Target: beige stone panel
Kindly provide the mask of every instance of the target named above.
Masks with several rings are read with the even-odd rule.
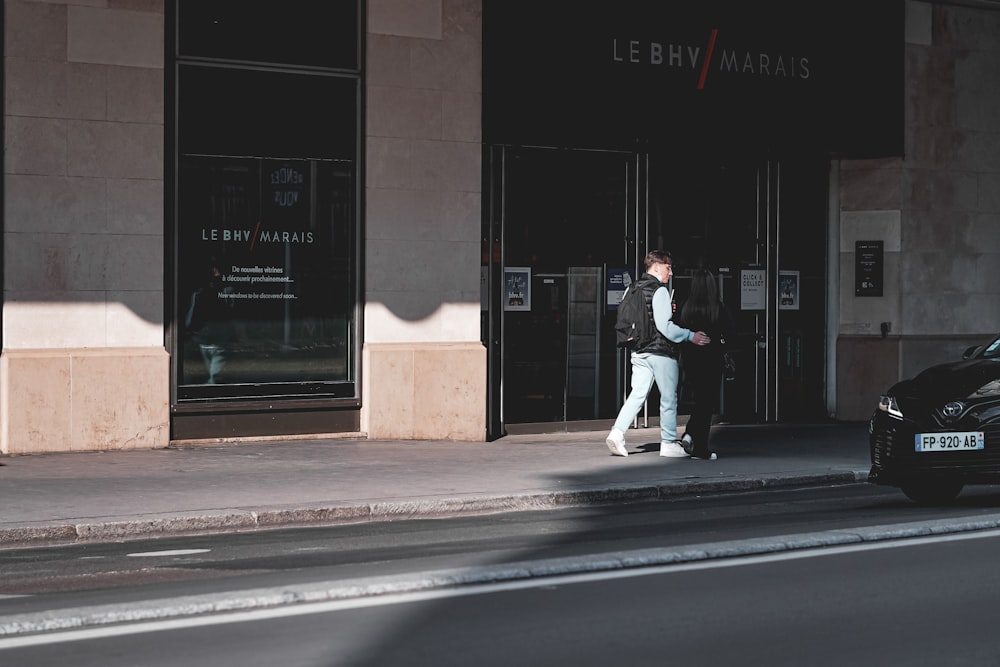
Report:
[[[0,359],[0,451],[6,454],[23,454],[70,450],[72,441],[71,388],[71,361],[68,355],[43,352],[5,349]]]
[[[858,161],[842,160],[840,178],[840,204],[842,210],[900,210],[902,201],[902,161],[897,159]]]
[[[164,77],[162,68],[111,67],[108,71],[107,80],[107,119],[113,121],[160,124],[164,123]]]
[[[955,334],[963,334],[976,331],[983,331],[996,327],[996,323],[1000,320],[1000,301],[994,292],[962,295],[963,298],[954,300],[952,317],[946,319],[940,330]]]
[[[69,6],[67,17],[67,57],[69,61],[140,67],[163,67],[164,43],[164,17],[160,14],[136,11],[104,9],[76,6]]]
[[[5,49],[7,57],[22,57],[58,61],[66,61],[67,8],[65,2],[54,4],[8,0],[5,3]]]
[[[112,233],[127,233],[151,235],[162,235],[163,229],[164,186],[161,180],[113,179],[107,181],[108,231]]]
[[[486,421],[486,350],[480,343],[469,344],[433,345],[419,346],[415,352],[414,420],[413,439],[440,439],[456,441],[484,441]]]
[[[384,189],[382,190],[370,190],[366,203],[366,232],[369,239],[398,240],[402,239],[423,240],[438,238],[441,233],[441,224],[443,216],[442,201],[443,193],[423,190]]]
[[[406,342],[410,343],[433,342],[465,342],[478,340],[480,333],[480,305],[476,303],[441,302],[441,295],[433,296],[418,293],[404,295],[411,302],[424,302],[414,308],[428,313],[422,318],[408,318],[385,304],[383,295],[373,294],[365,310],[365,331],[366,341],[381,343]]]
[[[363,352],[363,390],[362,431],[368,432],[368,437],[374,439],[387,439],[408,438],[413,430],[413,393],[414,377],[413,350],[408,346],[371,344],[366,343]]]
[[[442,35],[442,0],[367,0],[367,25],[369,33],[431,39],[440,39]]]
[[[67,169],[69,174],[75,176],[163,180],[163,127],[159,125],[70,121],[67,132]]]
[[[107,188],[105,179],[71,178],[59,176],[15,175],[7,176],[5,194],[5,228],[9,232],[62,233],[99,233],[106,229],[108,216],[106,196]]]
[[[486,355],[485,348],[477,342],[462,344],[366,344],[364,357],[366,385],[364,393],[363,428],[371,439],[433,439],[479,441],[485,440],[485,378]]]
[[[424,287],[415,285],[406,275],[419,260],[415,258],[417,248],[420,244],[413,244],[412,252],[406,253],[407,243],[393,239],[369,239],[365,247],[368,260],[365,264],[365,285],[368,291],[369,302],[373,294],[379,292],[412,291]]]
[[[899,379],[899,338],[893,338],[840,336],[837,343],[837,398],[836,419],[844,421],[864,421],[870,417],[882,392]]]
[[[426,292],[440,299],[442,295],[456,293],[478,294],[479,277],[479,245],[475,242],[457,242],[402,240],[379,240],[368,243],[368,255],[366,284],[371,292]]]
[[[400,294],[386,294],[370,291],[365,307],[364,334],[366,342],[380,343],[417,342],[436,340],[439,329],[438,324],[434,321],[433,314],[440,304],[439,300],[420,294],[405,295],[401,300]],[[399,312],[400,308],[394,308],[394,300],[405,302],[409,296],[411,311]],[[413,311],[423,312],[423,316],[419,317],[408,316]]]
[[[104,238],[107,245],[106,287],[111,290],[121,291],[126,290],[151,291],[162,289],[163,283],[163,236],[127,235],[110,235]]]
[[[883,240],[885,252],[899,252],[901,245],[901,211],[897,210],[890,211],[841,211],[840,216],[840,223],[841,231],[840,248],[841,252],[855,252],[855,241],[876,240]]]
[[[148,291],[109,291],[107,295],[107,346],[124,347],[162,345],[164,330],[164,293],[162,289]]]
[[[412,174],[410,188],[431,190],[467,192],[480,192],[482,188],[482,146],[477,143],[434,141],[415,140],[412,144],[411,153]]]
[[[110,347],[141,347],[162,345],[164,337],[163,328],[163,291],[131,292],[109,292],[106,312],[107,318],[107,339],[106,344]]]
[[[67,121],[59,119],[7,116],[5,120],[6,128],[4,139],[6,149],[5,174],[30,174],[63,176],[67,174]]]
[[[75,5],[97,7],[109,7],[109,2],[114,4],[115,0],[25,0],[32,2],[57,4],[62,5],[72,4]]]
[[[145,449],[166,447],[169,443],[169,357],[162,348],[107,348],[102,350],[74,351],[72,359],[72,389],[73,450]]]
[[[86,294],[78,293],[73,295],[77,302],[49,300],[28,300],[20,296],[13,300],[8,296],[4,306],[4,349],[96,347],[103,347],[107,340],[107,309],[104,292]]]
[[[440,139],[442,135],[442,94],[438,91],[380,86],[369,86],[367,93],[368,97],[367,114],[367,131],[369,136],[392,137],[414,139]]]
[[[988,331],[977,335],[971,331],[966,331],[957,336],[935,335],[925,337],[921,336],[910,336],[900,340],[900,378],[909,378],[932,365],[957,361],[969,347],[988,344],[997,334]]]
[[[7,60],[6,75],[6,93],[7,111],[9,115],[24,116],[102,120],[107,116],[107,72],[104,66],[73,64],[51,61],[12,58]]]
[[[478,291],[458,302],[443,303],[437,312],[437,319],[440,329],[440,334],[438,340],[459,342],[478,341],[481,336],[481,305],[479,301],[479,295]]]
[[[410,53],[412,40],[407,38],[369,34],[367,44],[366,77],[369,86],[377,85],[394,87],[398,88],[411,86],[410,65]]]
[[[482,138],[482,95],[478,93],[458,92],[444,92],[442,102],[442,123],[443,127],[442,138],[447,141],[468,142],[480,142]]]
[[[442,41],[423,40],[415,41],[411,54],[412,79],[414,87],[430,89],[481,93],[482,89],[482,49],[481,38],[477,35],[456,35]]]
[[[7,251],[5,265],[5,287],[8,292],[21,293],[40,292],[60,296],[78,292],[98,291],[106,288],[106,271],[109,250],[106,238],[98,234],[50,234],[12,233],[6,235],[6,241],[13,251]]]
[[[414,189],[412,173],[412,141],[403,139],[391,138],[368,137],[366,141],[367,145],[366,158],[366,178],[369,191],[381,189]]]
[[[438,226],[441,240],[472,242],[480,245],[482,205],[482,195],[478,192],[461,192],[452,191],[443,193],[442,200],[442,217]],[[477,253],[476,262],[480,261]]]
[[[483,0],[444,0],[442,5],[443,23],[443,34],[446,39],[454,35],[471,35],[481,40],[482,30],[482,24]]]
[[[112,9],[120,9],[149,12],[163,14],[164,12],[164,0],[105,0],[104,4],[96,0],[89,2],[78,2],[75,4],[95,4],[95,6],[106,6]]]

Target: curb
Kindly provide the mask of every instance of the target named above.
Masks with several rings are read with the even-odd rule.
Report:
[[[742,493],[766,490],[867,483],[868,473],[866,469],[827,473],[713,480],[700,479],[673,481],[668,484],[636,484],[576,490],[487,496],[466,496],[352,503],[339,505],[276,509],[221,510],[202,513],[184,513],[163,517],[128,518],[114,521],[69,523],[0,528],[0,547],[32,546],[50,543],[116,541],[207,533],[220,533],[294,527],[439,518],[455,516],[539,510],[661,500],[687,496],[726,493]]]
[[[891,524],[760,538],[702,543],[669,548],[657,548],[603,553],[599,557],[587,556],[544,559],[450,570],[439,570],[335,581],[315,582],[272,588],[249,589],[228,593],[194,595],[141,601],[124,606],[120,603],[89,606],[0,617],[0,650],[11,647],[53,643],[74,638],[44,633],[67,632],[115,624],[169,621],[181,624],[186,619],[207,614],[229,614],[237,621],[236,615],[279,606],[340,603],[347,607],[364,605],[363,600],[383,596],[453,594],[460,588],[464,594],[476,594],[482,587],[503,584],[527,587],[538,586],[537,578],[581,576],[601,572],[625,572],[633,569],[694,564],[722,558],[743,558],[816,549],[858,546],[878,542],[949,535],[1000,528],[1000,513],[958,522],[938,519],[904,524]],[[119,634],[142,632],[143,628],[122,629]]]

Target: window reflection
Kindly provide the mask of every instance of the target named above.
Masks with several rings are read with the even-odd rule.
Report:
[[[182,349],[179,397],[198,398],[299,393],[324,393],[322,383],[353,382],[353,297],[354,163],[344,160],[239,158],[210,156],[185,156],[180,160],[178,216],[178,292]],[[280,387],[287,383],[309,383],[305,388]]]

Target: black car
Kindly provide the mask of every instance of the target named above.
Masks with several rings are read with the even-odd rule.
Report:
[[[966,350],[961,361],[932,366],[912,378],[896,383],[882,396],[869,424],[871,467],[869,482],[898,487],[911,499],[921,504],[941,504],[954,500],[966,484],[1000,484],[1000,335],[985,346],[972,347]]]

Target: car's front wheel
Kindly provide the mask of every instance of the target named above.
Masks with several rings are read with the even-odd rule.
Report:
[[[916,503],[923,505],[940,505],[947,504],[955,500],[961,492],[964,486],[962,482],[954,480],[914,480],[901,485],[901,489],[906,496]]]

